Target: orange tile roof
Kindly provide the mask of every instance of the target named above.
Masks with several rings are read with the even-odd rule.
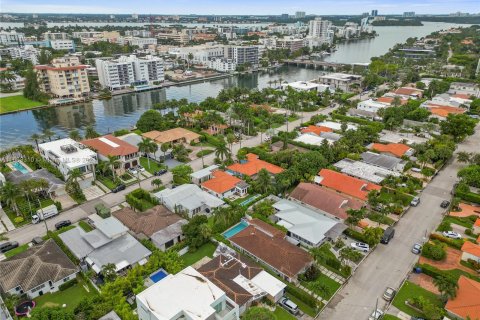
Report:
[[[333,130],[331,128],[322,126],[309,125],[309,126],[301,130],[302,133],[313,133],[319,136],[322,132],[333,132]]]
[[[282,172],[285,170],[278,166],[259,159],[256,154],[249,153],[247,156],[247,162],[243,163],[236,163],[227,167],[228,170],[249,176],[252,176],[258,173],[262,169],[266,169],[269,173],[273,174],[277,174]]]
[[[477,219],[474,224],[475,227],[480,227],[480,218],[477,218]]]
[[[181,139],[185,139],[188,144],[190,141],[198,139],[200,135],[196,133],[183,128],[179,127],[160,132],[156,130],[148,132],[141,134],[145,137],[153,140],[158,143],[162,144],[165,143],[169,143]]]
[[[85,140],[84,139],[81,143],[92,148],[101,155],[106,156],[122,156],[129,155],[135,153],[139,151],[138,147],[130,144],[112,135],[104,135],[106,136]]]
[[[201,186],[205,188],[213,191],[220,194],[224,194],[223,193],[233,189],[238,183],[242,181],[242,180],[223,171],[217,170],[212,173],[213,178],[207,181],[202,183]]]
[[[397,157],[400,157],[404,155],[407,151],[411,149],[408,145],[403,144],[399,143],[393,143],[385,144],[377,143],[373,143],[371,150],[372,149],[382,153],[389,153]]]
[[[380,190],[381,186],[353,177],[331,170],[327,169],[323,169],[319,172],[319,176],[323,178],[320,184],[326,187],[354,197],[362,200],[366,200],[370,191],[375,190]]]
[[[394,91],[394,93],[401,95],[415,95],[413,94],[419,95],[421,96],[423,92],[422,90],[411,87],[401,87]]]
[[[432,104],[429,104],[428,106],[431,113],[442,117],[446,117],[450,114],[461,114],[465,113],[465,109],[453,107],[436,105]]]
[[[388,104],[392,104],[394,97],[380,97],[375,101]],[[407,99],[400,99],[400,105],[405,105],[408,101]]]
[[[474,319],[480,319],[480,282],[475,281],[466,277],[462,275],[459,279],[458,284],[457,296],[453,299],[449,299],[445,307],[445,309],[459,317],[465,319],[468,317],[473,320]]]
[[[480,257],[480,245],[475,244],[469,241],[467,241],[462,245],[461,250],[463,252],[464,252],[468,253],[477,257]]]

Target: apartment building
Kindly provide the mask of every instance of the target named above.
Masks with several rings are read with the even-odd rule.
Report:
[[[40,85],[43,91],[49,93],[58,98],[76,98],[88,96],[90,89],[86,68],[89,66],[80,64],[78,57],[68,56],[66,57],[53,59],[52,63],[49,65],[40,65],[34,66],[38,76],[41,80]]]
[[[175,55],[179,58],[184,60],[188,60],[188,57],[191,53],[193,56],[192,63],[197,64],[201,64],[208,65],[209,60],[217,58],[223,58],[225,49],[224,45],[220,45],[215,43],[208,43],[203,45],[182,47],[174,48],[168,52]]]
[[[129,30],[125,31],[125,36],[140,37],[148,38],[152,36],[152,33],[148,30]]]
[[[124,37],[117,40],[123,44],[128,43],[129,45],[136,46],[143,49],[149,46],[150,45],[156,45],[157,43],[157,39],[155,38],[148,38],[130,37]]]
[[[223,72],[232,72],[236,70],[236,68],[237,64],[231,59],[219,58],[214,58],[208,61],[208,68],[218,71]]]
[[[55,50],[64,50],[74,52],[75,50],[75,45],[73,40],[65,39],[66,40],[59,39],[57,40],[50,40],[50,47]]]
[[[291,37],[285,37],[276,40],[276,48],[284,49],[288,49],[292,52],[296,51],[304,47],[305,45],[305,40],[303,39]]]
[[[1,45],[12,46],[17,46],[22,45],[25,41],[25,34],[23,33],[18,33],[15,31],[10,31],[12,32],[6,31],[1,31],[0,34],[0,43]]]
[[[309,22],[309,36],[315,38],[328,38],[329,36],[329,29],[330,29],[332,25],[331,21],[326,20],[322,20],[322,18],[318,17]]]
[[[185,44],[189,42],[191,38],[191,35],[185,30],[178,31],[175,29],[169,29],[164,31],[156,34],[157,38],[163,40],[171,40],[178,43],[183,44]]]
[[[225,54],[226,58],[231,59],[237,64],[242,64],[249,63],[253,66],[258,65],[259,61],[259,47],[254,45],[250,46],[237,46],[234,45],[225,47]]]
[[[11,57],[13,59],[23,59],[31,61],[33,65],[34,65],[38,64],[38,60],[39,50],[31,45],[26,45],[24,46],[13,47],[9,47],[2,49],[0,49],[0,56],[6,55]]]
[[[96,66],[100,84],[105,88],[112,90],[116,90],[128,87],[131,85],[143,85],[150,84],[164,80],[164,66],[163,59],[148,55],[146,57],[140,58],[133,55],[129,56],[122,56],[117,59],[96,59]]]
[[[67,40],[68,38],[68,34],[64,32],[46,32],[42,34],[42,38],[45,40]]]

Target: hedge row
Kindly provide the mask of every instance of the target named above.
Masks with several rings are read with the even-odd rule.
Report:
[[[138,210],[142,212],[147,210],[151,208],[151,204],[157,204],[158,202],[150,193],[145,190],[141,189],[137,189],[133,191],[126,195],[126,200],[129,205]]]
[[[362,242],[366,242],[364,238],[363,234],[350,228],[348,228],[344,231],[345,235],[346,235],[354,239]]]
[[[317,299],[303,290],[293,286],[289,284],[287,284],[285,291],[303,302],[310,307],[316,309],[318,308],[318,303]]]
[[[435,279],[440,278],[438,277],[443,277],[447,279],[452,282],[456,283],[458,280],[456,277],[448,273],[442,271],[433,266],[426,264],[418,264],[415,266],[421,268],[422,272],[423,273]]]
[[[455,193],[455,195],[465,201],[476,203],[480,204],[480,194],[478,194],[471,192],[462,192],[457,190]]]
[[[440,241],[450,246],[459,250],[460,250],[463,244],[463,242],[457,241],[454,240],[443,236],[442,235],[433,233],[433,234],[430,235],[430,239]]]

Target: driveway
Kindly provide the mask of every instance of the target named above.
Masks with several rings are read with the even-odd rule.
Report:
[[[397,224],[395,238],[387,245],[380,244],[359,267],[347,284],[343,287],[319,316],[319,319],[338,320],[351,319],[354,314],[356,319],[367,319],[375,306],[378,297],[379,308],[384,308],[386,303],[381,298],[383,292],[387,286],[398,288],[404,278],[412,269],[418,257],[409,251],[414,242],[421,241],[426,234],[432,232],[442,220],[444,210],[439,205],[442,200],[451,198],[450,192],[457,179],[457,171],[466,165],[457,162],[454,158],[451,163],[445,166],[420,195],[421,199],[419,206],[410,208],[409,210]],[[462,151],[473,152],[480,150],[480,125],[477,125],[475,134],[458,146],[456,152]]]

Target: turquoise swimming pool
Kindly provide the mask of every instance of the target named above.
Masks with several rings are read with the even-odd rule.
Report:
[[[29,171],[23,164],[18,161],[16,161],[12,163],[12,165],[15,169],[23,174],[25,174],[29,173]]]
[[[222,234],[227,239],[233,236],[246,228],[249,224],[245,221],[242,220],[242,221],[237,224],[226,231]]]

